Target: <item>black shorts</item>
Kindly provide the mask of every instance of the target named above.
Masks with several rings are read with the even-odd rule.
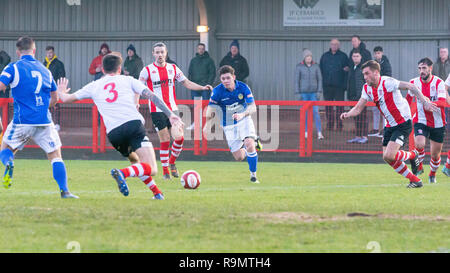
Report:
[[[172,126],[168,117],[162,112],[152,112],[151,115],[152,121],[154,126],[157,131],[164,130],[162,129],[167,128],[170,130]],[[177,111],[174,111],[175,114],[177,114]]]
[[[133,120],[123,124],[120,126],[115,128],[108,133],[108,138],[114,148],[122,154],[122,156],[127,157],[133,152],[142,147],[152,145],[149,139],[146,135],[145,128],[140,120]]]
[[[405,122],[393,127],[385,127],[384,130],[383,140],[382,144],[383,146],[387,146],[389,142],[390,141],[396,142],[402,146],[403,146],[406,140],[409,136],[412,130],[412,124],[411,120],[409,120]]]
[[[445,132],[445,127],[435,128],[430,127],[425,125],[421,123],[415,123],[414,126],[414,135],[416,136],[421,135],[433,141],[438,143],[442,143],[444,142]]]

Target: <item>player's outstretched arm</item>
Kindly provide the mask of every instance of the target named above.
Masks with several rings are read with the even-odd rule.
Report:
[[[348,112],[345,112],[341,114],[340,119],[343,120],[359,115],[366,105],[367,104],[367,100],[363,98],[360,98],[356,105]]]
[[[212,107],[208,105],[206,111],[205,118],[205,122],[206,120],[203,130],[203,134],[206,138],[208,134],[208,132],[210,132],[211,123],[212,117],[213,109]]]
[[[152,92],[147,88],[145,89],[144,89],[141,95],[144,99],[148,99],[152,101],[155,105],[158,108],[162,110],[164,114],[168,117],[172,125],[181,128],[185,125],[184,124],[181,120],[181,118],[176,115],[171,111],[163,100],[157,95],[153,92]]]
[[[67,88],[69,82],[68,79],[64,78],[59,78],[57,84],[57,90],[59,98],[63,103],[69,103],[77,101],[79,99],[74,95],[76,94],[69,94],[70,88]]]
[[[440,109],[435,104],[431,102],[429,98],[425,97],[422,93],[414,84],[407,82],[400,81],[399,84],[399,89],[402,90],[410,90],[413,94],[415,96],[423,103],[425,110],[430,111],[436,112],[440,112]]]
[[[4,83],[0,82],[0,92],[3,91],[7,90],[6,89],[6,85]]]
[[[187,79],[182,82],[183,86],[184,86],[188,89],[193,90],[208,90],[212,91],[213,89],[214,88],[210,85],[208,85],[202,86],[197,84]]]

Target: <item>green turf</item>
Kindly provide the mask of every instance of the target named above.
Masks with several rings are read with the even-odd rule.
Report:
[[[450,248],[450,180],[439,171],[436,185],[425,183],[422,189],[407,189],[405,179],[393,171],[388,165],[374,164],[260,163],[258,174],[261,184],[250,184],[247,164],[243,162],[178,162],[179,170],[195,169],[202,175],[202,183],[198,190],[184,190],[178,180],[164,182],[158,174],[156,181],[167,198],[163,201],[151,200],[152,195],[138,178],[127,179],[131,194],[127,197],[121,196],[108,171],[114,167],[126,167],[127,161],[66,161],[71,191],[80,196],[79,200],[61,200],[52,176],[50,164],[43,160],[16,160],[15,165],[13,186],[9,189],[0,188],[0,252],[70,252],[66,245],[74,240],[80,244],[81,252],[370,252],[366,245],[372,241],[378,242],[382,252],[448,252]],[[365,217],[345,218],[346,213],[359,212],[374,215],[381,214],[387,217]],[[298,218],[309,214],[312,218]]]

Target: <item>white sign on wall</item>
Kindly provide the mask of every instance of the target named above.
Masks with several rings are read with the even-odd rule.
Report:
[[[384,26],[384,0],[283,0],[283,10],[284,26]]]

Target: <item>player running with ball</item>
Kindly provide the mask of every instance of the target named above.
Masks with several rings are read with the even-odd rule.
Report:
[[[258,159],[257,150],[261,150],[261,145],[256,135],[255,128],[252,120],[251,115],[257,111],[253,95],[249,87],[244,83],[236,80],[234,69],[230,66],[226,65],[219,69],[219,73],[221,84],[214,88],[207,108],[206,117],[206,123],[203,132],[206,137],[210,133],[213,108],[218,108],[218,112],[222,115],[222,126],[231,152],[236,160],[240,161],[246,158],[249,166],[251,176],[250,181],[254,183],[259,183],[256,175]]]
[[[407,188],[418,188],[423,186],[422,181],[414,174],[419,166],[418,151],[407,152],[400,150],[406,139],[410,134],[412,129],[411,114],[408,103],[399,90],[410,90],[411,94],[417,97],[423,105],[426,111],[438,112],[441,110],[426,97],[422,93],[415,85],[407,82],[402,82],[390,77],[380,75],[380,65],[375,61],[371,60],[362,65],[362,71],[366,83],[363,87],[361,98],[355,106],[348,112],[342,113],[340,118],[344,120],[358,115],[364,108],[368,101],[373,101],[384,117],[386,121],[382,145],[383,145],[383,158],[396,172],[411,180]],[[410,160],[413,172],[410,171],[403,161]]]
[[[109,140],[116,150],[120,152],[123,156],[128,158],[133,165],[123,169],[112,169],[111,174],[116,181],[120,191],[123,195],[127,196],[129,192],[126,182],[126,177],[139,177],[144,183],[154,194],[153,199],[157,199],[162,200],[164,197],[151,177],[157,174],[157,167],[155,155],[152,144],[146,135],[144,125],[144,119],[138,111],[135,101],[135,94],[139,94],[145,98],[151,100],[168,118],[171,124],[180,131],[184,125],[179,117],[174,114],[160,98],[139,81],[129,76],[125,76],[121,75],[121,69],[122,59],[119,54],[112,53],[107,55],[103,59],[103,72],[105,76],[98,80],[90,83],[85,86],[80,90],[72,94],[68,94],[68,81],[64,78],[58,81],[58,91],[60,98],[63,102],[73,102],[79,100],[91,98],[98,108],[100,113],[104,119],[107,135]]]

